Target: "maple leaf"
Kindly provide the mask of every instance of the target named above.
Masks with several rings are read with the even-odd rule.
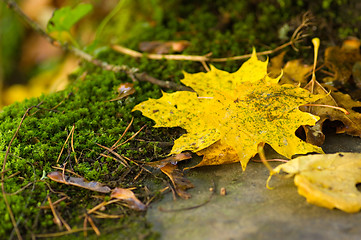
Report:
[[[297,59],[289,61],[285,64],[284,65],[283,59],[285,55],[286,51],[284,51],[270,60],[271,64],[268,67],[268,71],[270,74],[270,76],[277,76],[283,72],[283,74],[281,78],[279,83],[282,84],[292,84],[297,85],[301,84],[302,86],[306,84],[307,82],[306,76],[312,71],[312,66],[304,64],[302,64],[302,60],[301,59]]]
[[[295,175],[294,181],[300,195],[306,197],[307,201],[313,204],[331,209],[336,208],[351,213],[359,211],[361,208],[361,194],[357,189],[356,184],[361,182],[361,153],[336,153],[334,154],[309,155],[296,158],[284,164],[277,166],[272,174],[279,173],[281,170],[287,173],[291,176]]]
[[[296,129],[302,125],[314,125],[319,118],[308,113],[302,112],[297,108],[301,105],[318,100],[321,96],[312,94],[304,89],[287,84],[282,85],[278,84],[279,78],[270,78],[267,74],[267,63],[258,60],[254,51],[252,57],[242,65],[240,69],[234,73],[230,73],[211,67],[211,71],[207,73],[198,73],[192,74],[186,73],[182,83],[192,88],[196,92],[186,92],[164,93],[160,99],[150,99],[135,106],[133,111],[139,110],[146,116],[153,119],[156,123],[155,127],[172,127],[179,126],[188,131],[173,143],[174,145],[170,154],[176,154],[189,150],[204,155],[203,161],[197,166],[218,164],[234,162],[240,162],[244,170],[250,158],[257,154],[257,146],[261,143],[267,143],[279,153],[289,158],[296,154],[302,154],[310,152],[317,152],[322,153],[322,149],[307,143],[295,136]]]

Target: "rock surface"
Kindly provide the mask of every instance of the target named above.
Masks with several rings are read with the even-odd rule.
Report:
[[[361,229],[358,225],[361,221],[361,213],[353,214],[348,214],[338,210],[331,210],[308,204],[302,196],[298,195],[297,190],[293,183],[293,179],[281,179],[274,177],[271,182],[272,190],[267,189],[265,185],[269,173],[262,163],[250,162],[245,172],[242,172],[240,163],[221,166],[199,168],[188,171],[186,176],[193,182],[196,187],[188,191],[192,194],[192,199],[186,200],[178,199],[174,202],[172,194],[166,194],[162,200],[152,204],[147,214],[147,220],[153,224],[153,230],[161,232],[161,239],[250,239],[254,240],[261,239],[310,239],[327,240],[331,239],[344,240],[361,239]],[[361,139],[342,135],[327,137],[323,150],[328,153],[343,151],[361,152]],[[223,197],[219,190],[224,187],[228,193]],[[208,189],[215,186],[215,191],[213,195]],[[275,157],[268,154],[268,158]],[[273,167],[279,163],[272,163]]]

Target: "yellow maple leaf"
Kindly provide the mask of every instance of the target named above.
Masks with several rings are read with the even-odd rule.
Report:
[[[331,209],[336,208],[349,213],[358,212],[361,208],[361,194],[357,189],[356,184],[361,182],[361,153],[337,153],[335,154],[309,155],[296,158],[284,164],[280,165],[274,169],[274,173],[278,173],[282,170],[290,175],[295,175],[294,181],[300,195],[306,197],[307,201],[313,204]]]
[[[281,78],[279,83],[282,84],[292,84],[296,85],[300,84],[303,86],[308,83],[307,82],[306,76],[311,72],[313,67],[309,65],[303,64],[301,59],[297,59],[288,61],[285,65],[283,59],[284,57],[286,52],[285,51],[280,54],[274,57],[270,60],[271,62],[270,66],[268,66],[268,70],[271,76],[278,76],[282,71],[283,73],[282,78]]]
[[[195,90],[195,92],[187,92],[163,93],[163,97],[159,99],[150,99],[135,106],[133,111],[140,110],[143,114],[156,122],[155,127],[173,127],[178,126],[184,128],[188,132],[175,141],[171,154],[177,154],[189,150],[205,156],[203,160],[199,165],[211,165],[234,162],[240,162],[244,170],[250,158],[257,154],[257,147],[259,143],[268,143],[279,153],[289,158],[293,155],[311,152],[322,152],[322,149],[301,140],[295,136],[296,129],[302,125],[314,125],[319,118],[308,113],[302,112],[297,108],[301,105],[318,100],[321,96],[312,94],[306,90],[289,84],[278,85],[279,78],[270,78],[267,74],[267,62],[258,61],[255,51],[252,57],[242,65],[240,69],[234,73],[230,73],[219,70],[212,66],[210,72],[192,74],[184,73],[185,77],[181,82]]]

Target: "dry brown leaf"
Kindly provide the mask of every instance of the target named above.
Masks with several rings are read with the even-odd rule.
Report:
[[[120,84],[117,90],[118,94],[118,96],[110,101],[116,101],[122,99],[131,95],[135,93],[134,83],[123,83],[121,84]]]
[[[361,61],[357,61],[353,66],[352,70],[352,74],[353,80],[357,87],[360,88],[361,88]]]
[[[351,39],[345,41],[342,47],[335,46],[329,47],[325,50],[325,64],[334,74],[334,78],[328,78],[327,82],[328,81],[339,81],[342,85],[348,82],[351,76],[353,67],[356,62],[361,61],[361,57],[359,47],[361,42],[357,39]]]
[[[331,121],[340,121],[344,124],[339,127],[336,130],[337,133],[346,133],[353,136],[357,136],[361,137],[361,114],[352,108],[361,107],[361,102],[355,101],[347,94],[342,93],[333,91],[329,94],[317,81],[312,81],[304,88],[315,94],[322,94],[326,96],[318,100],[315,104],[327,105],[344,108],[349,114],[345,114],[343,111],[336,109],[328,107],[321,106],[304,107],[300,107],[301,110],[311,113],[320,117],[320,120],[318,121],[318,125],[322,125],[319,128],[322,129],[323,122],[327,119]],[[312,130],[309,134],[313,135]]]
[[[160,170],[168,176],[171,180],[174,186],[174,188],[176,192],[181,198],[185,199],[189,199],[192,195],[188,193],[185,191],[190,188],[193,188],[194,186],[189,180],[184,177],[182,171],[178,169],[178,167],[177,166],[172,164],[173,163],[167,163],[166,165],[160,168]]]
[[[169,157],[165,159],[157,161],[146,163],[146,165],[156,168],[161,168],[165,166],[166,164],[170,163],[174,165],[175,165],[180,161],[186,160],[192,158],[191,153],[185,152],[183,153],[177,154]]]
[[[64,176],[61,172],[55,171],[54,172],[50,172],[47,176],[48,177],[52,180],[61,183],[79,187],[89,189],[87,190],[95,191],[103,193],[108,193],[112,190],[107,186],[104,186],[104,185],[98,182],[94,181],[88,181],[83,178],[76,177],[72,177],[65,175]]]
[[[114,189],[113,189],[111,194],[111,198],[114,198],[122,200],[127,203],[128,207],[135,210],[140,211],[145,211],[147,208],[134,194],[131,190],[122,188],[116,188]]]
[[[184,191],[187,189],[195,187],[194,186],[189,180],[183,177],[183,173],[176,166],[178,162],[192,158],[191,153],[187,152],[186,152],[174,155],[162,160],[148,163],[145,164],[147,165],[159,169],[169,177],[173,184],[176,192],[181,198],[186,199],[190,198],[192,196],[188,193]]]
[[[141,42],[139,45],[139,49],[144,52],[159,54],[165,54],[173,52],[181,52],[189,46],[191,44],[187,41],[185,40],[181,40],[179,41],[169,41],[165,42],[161,41],[157,41]]]

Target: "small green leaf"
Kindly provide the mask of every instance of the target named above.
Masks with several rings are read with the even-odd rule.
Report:
[[[47,29],[48,33],[59,32],[69,32],[72,26],[75,24],[87,14],[91,11],[93,7],[92,6],[91,4],[78,4],[76,7],[72,8],[68,6],[66,7],[61,8],[55,11],[52,17],[49,21],[47,27]]]

